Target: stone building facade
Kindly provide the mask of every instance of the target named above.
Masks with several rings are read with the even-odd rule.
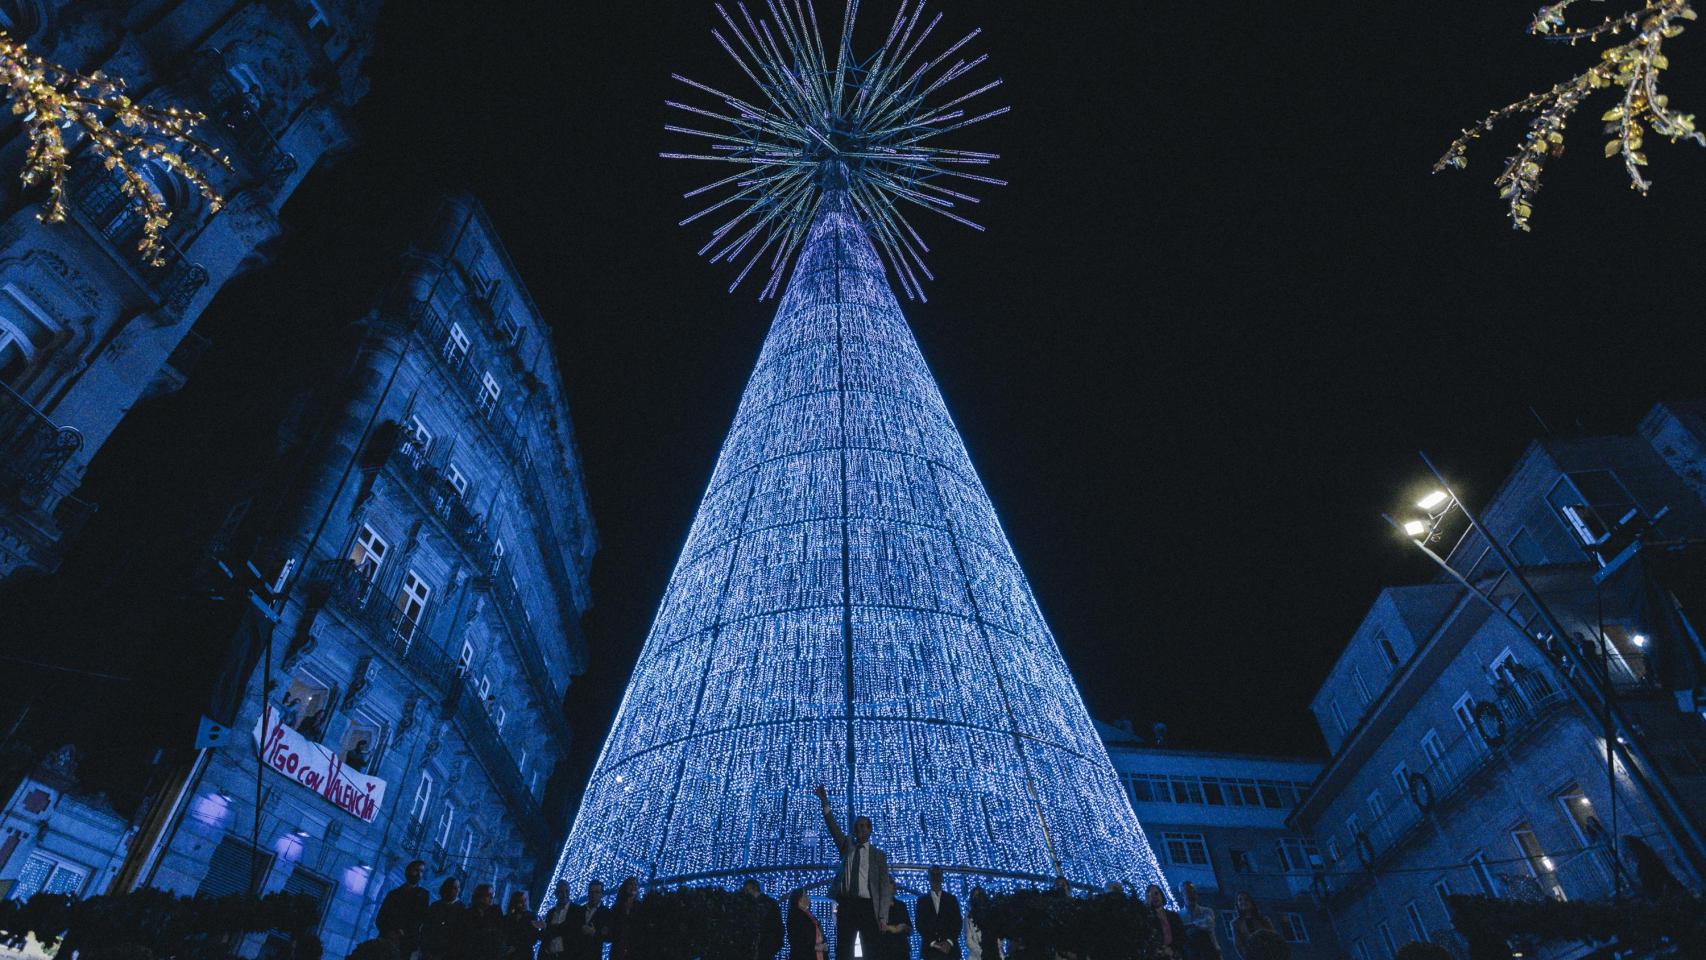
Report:
[[[350,108],[367,90],[361,69],[371,45],[378,0],[268,0],[264,2],[153,0],[115,5],[78,0],[5,0],[0,3],[0,27],[34,51],[72,69],[123,78],[136,99],[193,108],[209,116],[200,133],[231,159],[230,172],[204,162],[227,204],[213,215],[191,185],[152,167],[143,169],[176,211],[166,235],[164,266],[148,266],[136,253],[142,222],[102,165],[75,158],[67,189],[69,215],[64,223],[38,223],[38,196],[18,193],[25,142],[16,124],[0,129],[0,305],[0,576],[56,570],[64,544],[95,507],[72,495],[91,460],[129,410],[152,395],[177,389],[209,343],[191,329],[218,291],[233,277],[265,261],[267,245],[281,234],[279,210],[309,172],[353,141]]]
[[[1202,902],[1216,911],[1217,936],[1227,960],[1238,960],[1231,926],[1237,894],[1247,892],[1290,945],[1294,960],[1337,960],[1342,954],[1329,919],[1314,900],[1311,888],[1316,852],[1311,843],[1288,827],[1287,818],[1322,768],[1319,760],[1195,751],[1156,746],[1123,722],[1115,725],[1097,724],[1114,765],[1177,899],[1184,883],[1193,882]]]
[[[232,644],[230,714],[213,713],[233,730],[227,745],[200,752],[159,798],[120,886],[152,885],[181,892],[226,893],[249,888],[256,869],[261,890],[307,892],[323,903],[326,955],[341,956],[371,933],[376,906],[412,859],[424,859],[431,886],[447,875],[494,886],[500,899],[516,888],[538,895],[562,830],[561,817],[545,807],[547,781],[571,742],[562,707],[571,678],[583,672],[586,652],[579,621],[589,605],[588,572],[596,548],[567,401],[546,326],[480,205],[463,196],[440,205],[424,241],[406,255],[400,277],[327,364],[342,373],[314,387],[280,432],[280,459],[258,473],[253,494],[235,505],[213,551],[235,569],[253,563],[257,607]],[[264,701],[268,709],[262,770],[255,759]],[[253,845],[258,772],[261,808],[258,846]]]
[[[41,891],[86,897],[105,890],[119,869],[134,831],[127,819],[117,813],[104,795],[81,788],[77,778],[78,752],[69,744],[50,754],[17,781],[0,813],[0,898],[24,900]]]
[[[1512,560],[1509,568],[1473,529],[1461,535],[1447,560],[1475,589],[1451,579],[1382,590],[1311,705],[1333,756],[1290,820],[1323,853],[1316,888],[1353,960],[1386,960],[1408,941],[1434,941],[1462,954],[1444,898],[1453,893],[1529,898],[1596,899],[1636,887],[1631,851],[1644,844],[1684,883],[1700,890],[1701,826],[1706,823],[1706,718],[1703,714],[1701,549],[1706,523],[1699,476],[1683,469],[1706,451],[1697,407],[1661,404],[1634,435],[1535,442],[1482,511],[1479,519]],[[1612,728],[1623,753],[1608,766],[1603,698],[1607,692],[1623,723]],[[1566,635],[1557,637],[1517,576],[1527,582]]]

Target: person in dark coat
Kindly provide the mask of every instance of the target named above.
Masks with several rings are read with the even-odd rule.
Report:
[[[873,955],[879,960],[909,960],[912,928],[912,919],[904,901],[896,896],[892,883],[883,898],[889,903],[889,912],[884,923],[880,925],[877,948]]]
[[[452,876],[443,880],[439,889],[440,898],[429,906],[422,929],[420,947],[422,960],[446,960],[461,953],[460,939],[465,925],[467,908],[460,900],[460,881]]]
[[[563,956],[569,960],[602,960],[604,943],[609,939],[609,911],[602,905],[603,887],[601,880],[593,880],[589,883],[587,900],[570,910],[562,932],[564,947]]]
[[[489,884],[479,884],[474,889],[461,934],[457,939],[461,945],[459,952],[453,955],[459,960],[501,960],[505,951],[503,916],[501,911],[494,901],[494,888]]]
[[[611,945],[610,960],[630,960],[632,950],[631,931],[632,912],[638,901],[638,882],[636,877],[629,876],[620,883],[615,898],[615,902],[608,912],[607,936]]]
[[[403,960],[410,960],[419,946],[430,901],[428,893],[420,886],[425,867],[423,861],[415,860],[405,866],[405,884],[387,893],[374,920],[379,937],[392,937],[398,948]]]
[[[963,919],[960,905],[955,896],[943,889],[943,869],[939,866],[932,866],[928,873],[930,892],[917,898],[914,915],[921,944],[921,960],[958,960],[960,954],[959,941]]]
[[[808,894],[803,887],[790,894],[787,926],[788,960],[826,960],[828,947],[820,923],[811,912]]]
[[[528,896],[525,890],[516,890],[511,893],[502,921],[504,956],[507,960],[532,960],[535,946],[541,941],[543,924],[533,913],[529,907]]]
[[[759,916],[760,927],[756,957],[760,960],[772,960],[784,945],[783,921],[779,904],[772,898],[765,894],[757,880],[748,878],[743,885],[743,892],[754,900]]]
[[[1185,949],[1186,930],[1185,925],[1178,913],[1166,907],[1166,896],[1158,885],[1151,884],[1146,890],[1146,904],[1154,912],[1161,934],[1162,956],[1182,957]]]

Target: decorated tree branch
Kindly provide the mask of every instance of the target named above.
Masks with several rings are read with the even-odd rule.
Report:
[[[1675,142],[1685,139],[1706,147],[1706,139],[1696,128],[1694,115],[1675,112],[1660,89],[1660,76],[1671,65],[1663,47],[1697,17],[1689,0],[1661,0],[1590,26],[1569,26],[1565,15],[1575,0],[1560,0],[1537,11],[1528,30],[1543,39],[1570,44],[1607,44],[1593,66],[1543,92],[1533,94],[1495,110],[1462,133],[1434,165],[1434,171],[1466,168],[1469,145],[1501,122],[1520,115],[1532,115],[1517,152],[1509,157],[1494,183],[1507,206],[1512,227],[1527,232],[1546,163],[1563,153],[1567,124],[1586,101],[1604,92],[1608,107],[1599,119],[1608,138],[1603,150],[1607,158],[1621,158],[1633,189],[1645,195],[1652,185],[1640,169],[1649,164],[1644,148],[1649,135]]]
[[[38,218],[46,223],[65,220],[65,183],[74,150],[85,143],[92,158],[118,175],[120,188],[142,220],[142,235],[137,248],[142,259],[154,266],[165,266],[163,237],[174,213],[159,187],[142,171],[151,163],[194,186],[215,213],[225,202],[193,159],[197,154],[229,170],[230,161],[195,132],[205,115],[173,106],[156,106],[135,101],[126,94],[123,80],[96,71],[85,76],[32,54],[26,46],[0,31],[0,71],[13,115],[19,116],[28,145],[21,177],[26,187],[46,187],[46,196]]]

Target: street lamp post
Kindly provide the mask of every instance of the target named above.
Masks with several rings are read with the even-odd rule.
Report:
[[[1557,643],[1566,644],[1569,638],[1558,619],[1529,582],[1502,543],[1486,530],[1469,506],[1460,499],[1425,452],[1419,455],[1437,482],[1439,487],[1416,504],[1427,518],[1398,521],[1389,515],[1385,518],[1452,579],[1485,602],[1493,612],[1506,618],[1543,659],[1549,655],[1524,625],[1429,546],[1440,525],[1454,509],[1460,511],[1474,532],[1479,532],[1526,599],[1533,605]],[[1607,668],[1600,693],[1612,803],[1616,802],[1614,758],[1619,755],[1658,813],[1673,845],[1697,879],[1706,878],[1706,842],[1670,786],[1659,774],[1639,736],[1613,702],[1608,687],[1610,680]],[[1589,695],[1579,688],[1575,678],[1565,673],[1561,682],[1576,705],[1588,717],[1596,716]],[[1621,863],[1614,862],[1618,891],[1622,890]],[[1606,642],[1602,630],[1601,647]]]

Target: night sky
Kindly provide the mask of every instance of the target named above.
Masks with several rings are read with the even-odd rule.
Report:
[[[1596,103],[1574,125],[1569,154],[1552,163],[1529,236],[1511,232],[1490,183],[1518,128],[1480,143],[1465,174],[1428,174],[1457,130],[1499,104],[1579,71],[1596,55],[1527,38],[1528,4],[1037,3],[941,0],[945,32],[976,25],[1015,112],[960,136],[954,146],[999,151],[1009,187],[989,190],[979,212],[986,235],[943,221],[927,224],[938,281],[908,316],[1093,715],[1169,724],[1175,743],[1239,751],[1322,752],[1306,704],[1381,585],[1427,579],[1430,568],[1387,532],[1379,513],[1405,502],[1427,449],[1477,503],[1534,435],[1627,430],[1656,399],[1699,396],[1705,333],[1697,319],[1706,150],[1651,143],[1653,197],[1631,194],[1618,163],[1601,160]],[[514,3],[473,14],[467,4],[413,0],[387,8],[359,120],[366,142],[292,198],[274,265],[227,288],[201,324],[217,345],[187,390],[136,411],[97,463],[88,487],[104,508],[60,580],[15,600],[63,646],[146,677],[162,669],[119,584],[146,562],[122,543],[163,543],[224,507],[205,498],[246,467],[244,426],[278,416],[259,385],[273,356],[312,357],[321,335],[361,316],[438,192],[465,187],[483,199],[556,335],[602,540],[588,625],[593,665],[569,695],[579,740],[568,777],[584,776],[628,675],[775,307],[724,292],[732,272],[694,258],[703,232],[674,226],[693,209],[679,194],[711,177],[656,154],[683,144],[663,131],[672,70],[743,91],[742,78],[710,37],[710,2]],[[1671,43],[1673,103],[1706,108],[1698,30]],[[145,681],[101,687],[103,701],[126,703],[134,740],[160,735],[158,692]],[[67,730],[90,730],[102,706],[59,704]],[[886,25],[892,3],[865,2],[866,33]]]

